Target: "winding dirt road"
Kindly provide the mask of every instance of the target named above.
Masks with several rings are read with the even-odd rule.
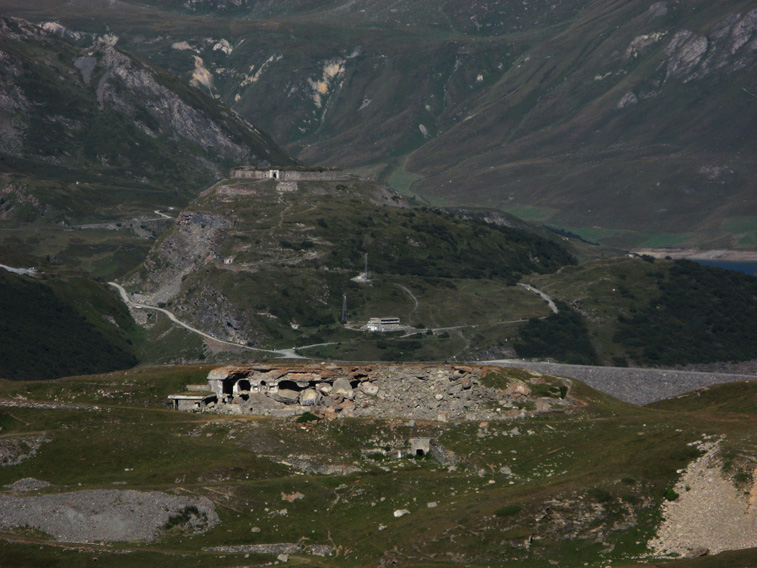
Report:
[[[180,320],[171,312],[163,308],[141,303],[135,302],[131,299],[125,289],[114,281],[107,284],[117,289],[123,302],[128,306],[135,309],[147,309],[156,311],[164,314],[174,323],[187,330],[211,341],[231,346],[235,348],[248,351],[268,353],[276,355],[280,358],[295,359],[306,359],[300,355],[295,351],[328,345],[332,343],[323,343],[278,350],[272,350],[256,348],[241,344],[219,339]]]

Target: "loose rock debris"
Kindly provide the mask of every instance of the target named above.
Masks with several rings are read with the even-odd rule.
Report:
[[[49,442],[49,439],[43,435],[22,436],[11,438],[0,439],[0,466],[10,466],[17,465],[34,456],[43,444]]]
[[[696,444],[704,453],[684,470],[674,489],[678,494],[675,500],[666,502],[662,508],[663,520],[658,529],[657,536],[650,543],[650,547],[660,556],[672,554],[688,557],[697,557],[708,553],[715,554],[728,550],[744,549],[757,547],[757,510],[754,506],[755,487],[753,482],[747,487],[739,487],[723,470],[723,459],[720,453],[720,439],[706,439]]]
[[[490,373],[502,373],[497,369],[486,367],[408,364],[398,365],[384,364],[364,366],[314,365],[290,366],[271,364],[242,367],[222,367],[211,371],[208,376],[208,386],[190,385],[186,393],[169,396],[175,409],[228,414],[251,414],[286,417],[311,412],[327,418],[345,417],[396,418],[445,422],[463,420],[478,421],[516,418],[566,408],[577,403],[569,397],[569,380],[549,379],[555,383],[553,390],[537,388],[546,381],[534,372],[529,380],[509,379],[499,389],[487,386],[486,376]]]
[[[193,533],[202,533],[219,523],[212,501],[203,497],[195,498],[171,496],[161,492],[144,492],[129,490],[84,490],[75,492],[41,495],[0,495],[0,531],[10,531],[20,528],[33,528],[49,535],[58,541],[84,543],[88,542],[151,541],[167,530],[178,530]]]

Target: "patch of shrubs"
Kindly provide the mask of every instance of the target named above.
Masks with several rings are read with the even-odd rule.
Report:
[[[659,282],[660,296],[650,301],[647,305],[636,310],[631,318],[619,317],[619,326],[613,340],[625,347],[637,362],[652,366],[749,360],[757,357],[757,278],[736,271],[703,266],[691,261],[679,260],[672,265],[667,279]]]
[[[589,337],[589,330],[582,316],[563,302],[555,301],[559,312],[542,319],[532,318],[520,331],[519,338],[515,345],[515,349],[519,357],[528,358],[551,358],[565,363],[574,364],[595,365],[599,362],[598,357]]]
[[[502,507],[498,509],[494,512],[494,515],[500,517],[507,517],[514,516],[521,512],[522,508],[520,505],[515,504],[511,504]]]

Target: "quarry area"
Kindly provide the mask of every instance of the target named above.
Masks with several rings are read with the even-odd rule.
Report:
[[[300,415],[307,411],[326,418],[349,417],[397,418],[445,422],[513,419],[568,408],[578,403],[570,397],[570,380],[547,377],[535,372],[522,374],[522,378],[504,377],[499,369],[485,367],[437,365],[399,365],[385,364],[361,366],[328,364],[295,366],[289,365],[262,364],[246,366],[229,366],[213,369],[207,376],[208,385],[189,385],[186,392],[168,396],[176,410],[225,414],[248,414],[283,417]]]

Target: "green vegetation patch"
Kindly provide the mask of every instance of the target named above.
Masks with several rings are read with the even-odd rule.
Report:
[[[657,248],[674,247],[683,244],[689,240],[694,236],[690,233],[667,233],[661,234],[649,235],[641,242],[636,246],[644,248]]]
[[[127,324],[132,320],[114,297],[101,286],[82,278],[76,282],[53,282],[59,289],[70,285],[79,289],[76,295],[63,291],[60,295],[48,284],[0,271],[0,359],[0,376],[16,380],[53,378],[68,375],[103,372],[131,367],[138,363],[130,341],[103,319],[103,311],[112,318],[116,317]],[[83,301],[87,296],[83,288],[90,285],[89,305]],[[92,321],[99,318],[97,325]],[[108,310],[99,310],[107,306]]]
[[[522,511],[522,506],[515,504],[511,504],[499,508],[493,513],[499,517],[510,517],[516,515]]]
[[[567,304],[557,301],[558,312],[543,319],[532,319],[521,329],[519,339],[514,346],[520,357],[529,358],[553,358],[564,363],[593,365],[598,363],[598,357],[589,337],[589,329],[581,315],[572,309]]]
[[[674,262],[667,279],[660,283],[661,295],[642,307],[631,318],[620,316],[618,330],[614,339],[629,349],[635,359],[646,365],[661,365],[749,360],[757,357],[757,279],[737,271],[703,266],[691,261],[680,260]]]
[[[524,206],[520,207],[510,208],[505,207],[504,209],[509,213],[525,221],[540,223],[546,222],[557,214],[559,210],[553,208],[541,207]]]
[[[415,181],[423,178],[423,176],[406,171],[403,166],[398,166],[391,172],[386,181],[388,185],[404,195],[408,195],[410,188]]]
[[[734,235],[738,238],[736,245],[740,247],[753,247],[757,246],[757,218],[753,217],[735,217],[724,220],[722,224],[723,230]]]

